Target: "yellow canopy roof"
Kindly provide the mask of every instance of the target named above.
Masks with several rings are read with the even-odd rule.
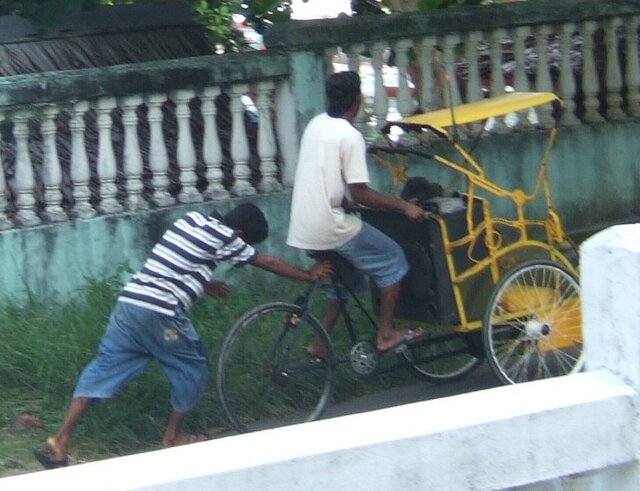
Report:
[[[445,128],[453,125],[455,119],[455,124],[462,124],[485,120],[491,117],[501,116],[510,113],[524,110],[554,101],[559,100],[555,94],[547,92],[514,92],[477,101],[439,110],[406,117],[388,124],[427,126],[436,128]]]

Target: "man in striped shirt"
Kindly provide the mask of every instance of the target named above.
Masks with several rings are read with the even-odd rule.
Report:
[[[238,267],[249,264],[288,278],[311,282],[332,273],[331,265],[324,263],[315,264],[308,272],[274,257],[257,252],[252,246],[267,238],[268,225],[262,212],[253,204],[241,204],[222,217],[214,213],[210,217],[194,210],[173,223],[154,247],[143,267],[124,288],[112,313],[96,357],[85,368],[79,378],[65,420],[57,433],[46,440],[45,451],[33,452],[46,469],[68,465],[67,451],[73,429],[93,401],[111,398],[121,388],[141,373],[154,358],[159,361],[170,383],[172,410],[162,443],[165,448],[185,442],[186,436],[178,431],[186,413],[196,405],[205,390],[208,373],[208,354],[187,315],[192,303],[205,293],[216,299],[225,299],[230,292],[224,282],[211,279],[217,263],[226,262]]]

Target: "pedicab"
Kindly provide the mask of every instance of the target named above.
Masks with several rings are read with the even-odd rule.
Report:
[[[546,104],[561,109],[561,101],[552,93],[519,93],[515,92],[388,122],[382,129],[387,144],[369,147],[368,153],[393,174],[392,192],[397,193],[402,185],[411,180],[409,172],[427,171],[431,166],[443,166],[460,187],[457,192],[429,198],[412,197],[429,214],[426,223],[416,224],[397,214],[374,210],[361,210],[363,219],[385,232],[401,245],[410,265],[410,272],[404,280],[396,313],[397,323],[423,326],[428,338],[403,353],[416,375],[432,382],[445,382],[464,376],[486,360],[499,380],[507,385],[575,373],[583,367],[583,348],[577,248],[565,232],[558,213],[554,208],[548,174],[550,156],[558,134],[557,123],[545,133],[546,146],[541,152],[538,172],[533,182],[510,189],[489,179],[484,165],[477,161],[466,148],[473,140],[458,137],[464,129],[484,131],[487,121],[510,114],[523,114]],[[416,134],[419,144],[400,144],[389,136],[398,129],[407,135]],[[518,166],[518,161],[492,164]]]
[[[360,377],[396,368],[407,369],[420,378],[437,384],[465,376],[486,360],[501,383],[512,384],[575,373],[582,368],[583,358],[577,250],[562,227],[558,214],[553,207],[547,168],[558,127],[552,129],[530,192],[505,187],[489,179],[483,167],[455,136],[473,122],[482,128],[487,119],[560,101],[552,93],[513,93],[507,95],[390,122],[384,131],[397,127],[441,142],[437,146],[401,145],[389,138],[388,144],[368,148],[371,156],[392,171],[395,192],[413,180],[408,173],[438,165],[457,177],[446,188],[465,180],[460,190],[433,197],[417,193],[412,199],[422,207],[429,218],[422,223],[411,222],[402,214],[361,208],[361,217],[394,238],[404,250],[411,269],[404,279],[394,321],[400,327],[423,327],[425,335],[389,354],[379,354],[371,340],[377,333],[377,322],[368,302],[343,284],[339,273],[311,284],[293,301],[270,302],[253,307],[239,317],[227,333],[218,357],[217,388],[221,404],[232,426],[240,433],[319,419],[334,396],[337,366],[348,366]],[[314,300],[326,285],[337,290],[344,330],[330,338],[316,315]],[[322,345],[322,356],[310,355],[308,348],[313,341]],[[513,204],[513,213],[502,213],[501,200]],[[377,310],[379,302],[376,289],[372,289],[372,305]],[[542,200],[542,213],[526,206]],[[346,305],[362,313],[357,322]],[[379,356],[392,363],[379,368]]]

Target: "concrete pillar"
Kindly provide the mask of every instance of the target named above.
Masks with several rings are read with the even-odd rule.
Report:
[[[325,99],[324,82],[327,76],[324,59],[322,53],[307,52],[293,52],[290,58],[291,74],[290,79],[293,92],[293,96],[296,103],[296,115],[298,134],[301,135],[309,121],[316,115],[325,111]]]
[[[640,388],[640,301],[640,224],[630,224],[611,227],[595,235],[583,243],[581,250],[581,278],[583,297],[582,299],[587,370],[607,369],[634,387],[637,392]]]

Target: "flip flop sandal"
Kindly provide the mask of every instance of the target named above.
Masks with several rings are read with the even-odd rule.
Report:
[[[66,467],[69,465],[68,457],[62,460],[53,460],[49,457],[47,452],[36,450],[32,452],[35,457],[45,469],[52,469]]]
[[[408,346],[416,342],[421,339],[426,335],[425,331],[421,330],[416,330],[408,329],[405,333],[400,341],[394,345],[391,346],[386,349],[382,350],[377,349],[377,352],[382,355],[391,352],[398,354],[402,353],[406,350]]]

